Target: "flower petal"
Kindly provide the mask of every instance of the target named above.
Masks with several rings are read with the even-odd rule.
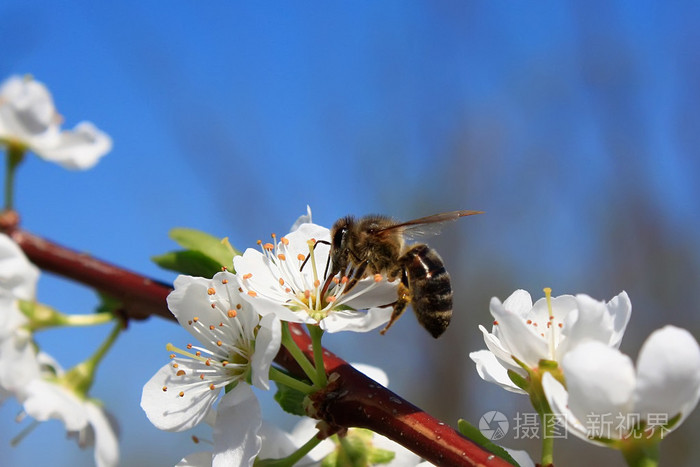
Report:
[[[491,351],[487,350],[480,350],[469,354],[470,358],[475,362],[478,374],[483,379],[488,382],[494,383],[509,391],[522,394],[527,393],[515,385],[509,377],[507,370],[499,361]]]
[[[643,419],[648,420],[650,415],[655,418],[662,414],[667,415],[669,420],[680,412],[682,415],[681,422],[696,406],[700,397],[700,347],[692,335],[684,329],[668,325],[651,334],[642,346],[637,363],[637,387],[635,393],[636,406],[635,410]],[[681,424],[676,423],[673,428]]]
[[[94,166],[99,160],[112,149],[112,140],[107,134],[99,130],[96,126],[89,122],[81,122],[72,130],[61,131],[55,144],[32,145],[34,152],[45,160],[57,163],[65,168],[73,170],[85,170]]]
[[[28,396],[26,389],[31,381],[35,380],[39,380],[41,374],[40,363],[35,349],[33,343],[30,338],[19,333],[14,333],[0,339],[0,388],[12,394],[21,402]],[[0,309],[0,314],[8,311]]]
[[[257,387],[265,390],[269,389],[269,375],[271,364],[278,352],[281,344],[281,324],[279,319],[273,315],[266,315],[260,321],[260,327],[257,334],[255,344],[255,351],[252,357],[251,365],[252,371],[252,383]]]
[[[611,421],[617,417],[624,417],[632,411],[634,402],[633,397],[636,379],[633,363],[629,357],[601,342],[589,341],[577,346],[564,357],[562,365],[569,393],[568,406],[577,419],[583,422],[592,414],[599,417],[604,416],[612,417]],[[619,432],[592,433],[597,436],[612,437]],[[605,428],[598,424],[594,428]],[[620,433],[624,434],[625,430]]]
[[[307,214],[300,216],[295,222],[290,229],[290,233],[296,230],[303,224],[308,223],[312,223],[312,214],[311,209],[309,205],[307,205]]]
[[[373,330],[389,321],[392,311],[392,307],[383,308],[375,307],[366,311],[342,310],[333,311],[327,315],[320,323],[321,328],[325,331],[332,333],[343,331],[366,332]]]
[[[607,344],[611,340],[613,333],[613,321],[604,302],[596,300],[585,294],[580,294],[575,297],[572,311],[565,317],[562,333],[563,339],[556,349],[557,359],[560,360],[571,350],[581,343],[592,340]]]
[[[199,378],[188,378],[194,373],[185,362],[180,362],[178,370],[174,370],[171,363],[163,366],[156,373],[143,387],[141,402],[141,406],[150,421],[159,429],[170,431],[181,431],[192,428],[202,422],[218,397],[219,390],[210,390],[206,383],[197,384]],[[175,373],[180,370],[185,372],[181,377]]]
[[[210,335],[203,337],[200,329],[196,326],[192,326],[193,322],[200,321],[207,324],[218,324],[222,318],[222,313],[221,309],[228,310],[235,307],[236,303],[231,303],[230,297],[241,298],[235,289],[232,293],[230,289],[236,286],[235,276],[228,272],[216,273],[213,279],[183,275],[178,276],[174,282],[174,289],[167,297],[168,307],[180,324],[184,328],[201,343],[206,345],[212,353],[218,350],[212,347]],[[224,285],[223,281],[227,281]]]
[[[12,140],[26,146],[44,145],[55,144],[59,133],[59,121],[52,97],[45,85],[28,77],[13,76],[6,80],[0,88],[0,138]]]
[[[276,314],[280,320],[291,322],[302,322],[315,323],[312,319],[301,314],[296,313],[285,306],[289,298],[289,294],[284,292],[284,288],[279,283],[280,272],[275,278],[275,272],[278,268],[258,250],[247,248],[242,255],[236,256],[233,260],[238,283],[243,291],[242,298],[252,305],[260,315]],[[249,277],[247,280],[242,277]]]
[[[298,449],[295,441],[290,434],[280,429],[275,425],[263,421],[259,434],[262,439],[262,444],[261,449],[258,455],[259,459],[280,459],[290,455]]]
[[[544,373],[542,380],[542,384],[545,395],[552,411],[560,423],[565,427],[567,432],[573,434],[584,441],[601,446],[605,446],[605,444],[594,440],[588,437],[588,429],[582,422],[569,408],[568,403],[569,395],[563,385],[556,380],[550,373]]]
[[[217,408],[217,416],[214,428],[214,444],[213,467],[244,466],[251,467],[261,448],[262,441],[259,432],[262,424],[261,411],[259,403],[252,390],[247,384],[238,384],[235,388],[223,396]]]
[[[98,467],[110,467],[118,465],[119,461],[119,450],[118,441],[115,430],[109,418],[102,408],[93,402],[88,401],[85,404],[86,415],[91,428],[94,432],[95,440],[95,462]]]
[[[523,450],[518,450],[506,448],[504,448],[513,459],[518,463],[519,467],[536,467],[535,463],[532,459],[527,451]]]
[[[505,349],[497,336],[493,333],[489,333],[483,325],[478,325],[484,337],[484,341],[488,349],[506,370],[512,370],[525,375],[525,371],[512,359],[513,355],[509,350]]]
[[[33,380],[27,385],[26,392],[26,398],[22,404],[26,413],[38,421],[45,421],[52,418],[61,420],[64,424],[67,431],[78,431],[83,429],[87,425],[88,420],[84,405],[81,400],[71,393],[57,385],[38,378]]]
[[[536,367],[541,359],[549,359],[548,344],[534,332],[532,326],[528,326],[520,315],[505,308],[495,296],[491,301],[490,306],[490,311],[492,315],[498,323],[498,338],[504,350],[516,357],[530,367]]]
[[[526,290],[518,289],[509,296],[503,303],[503,307],[513,313],[522,317],[525,317],[529,313],[533,306],[531,295]]]
[[[26,300],[31,300],[35,299],[36,285],[39,275],[39,269],[29,261],[19,246],[8,236],[4,234],[0,234],[0,294],[7,294],[19,299]]]
[[[388,376],[382,369],[368,364],[351,362],[351,366],[357,370],[381,385],[388,388],[389,381]]]
[[[632,305],[628,295],[625,291],[623,291],[607,303],[608,312],[613,317],[613,332],[608,345],[618,348],[619,346],[631,316]]]
[[[212,467],[212,452],[197,452],[187,456],[177,463],[175,467]]]

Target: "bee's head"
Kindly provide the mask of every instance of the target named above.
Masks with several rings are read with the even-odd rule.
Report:
[[[334,224],[330,231],[331,239],[331,259],[333,266],[333,271],[337,273],[344,269],[348,264],[348,259],[349,253],[348,249],[349,245],[349,234],[355,223],[355,219],[349,216],[340,219]]]

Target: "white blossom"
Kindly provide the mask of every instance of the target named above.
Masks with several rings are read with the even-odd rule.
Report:
[[[224,465],[246,465],[254,459],[260,448],[259,432],[261,421],[260,407],[247,382],[263,389],[268,389],[270,366],[279,349],[281,341],[280,322],[272,315],[261,318],[240,296],[234,275],[228,272],[220,272],[210,279],[180,275],[176,280],[174,290],[168,297],[169,308],[180,324],[196,338],[201,345],[188,344],[186,349],[179,349],[169,344],[171,362],[160,369],[143,387],[141,405],[149,419],[160,430],[181,431],[194,427],[208,417],[214,417],[214,460],[218,459]],[[223,387],[228,391],[219,401],[214,415],[213,408]]]
[[[45,85],[28,76],[23,77],[13,76],[0,85],[0,142],[32,151],[42,158],[59,164],[68,169],[88,169],[95,165],[99,159],[111,150],[112,139],[89,122],[81,122],[72,130],[61,130],[61,118],[55,108],[52,96]]]
[[[27,327],[30,321],[19,309],[19,300],[33,300],[35,294],[39,273],[38,269],[29,261],[16,243],[6,235],[0,233],[0,389],[5,397],[11,396],[26,387],[27,383],[40,376],[40,367],[31,334]]]
[[[533,306],[530,294],[523,290],[517,290],[503,304],[495,297],[491,299],[490,310],[495,320],[491,332],[480,326],[488,350],[473,352],[469,356],[476,364],[478,373],[484,380],[495,383],[510,391],[521,393],[525,392],[513,383],[508,375],[508,369],[526,378],[527,372],[516,362],[516,358],[529,368],[537,368],[541,359],[559,362],[566,353],[580,344],[590,340],[600,342],[612,348],[618,348],[631,314],[631,303],[626,293],[622,292],[607,303],[597,301],[586,295],[564,295],[551,298],[549,305],[546,298],[539,299]]]
[[[653,436],[658,440],[680,425],[697,404],[700,397],[700,347],[689,331],[669,325],[653,332],[643,344],[635,368],[630,358],[616,349],[599,342],[593,341],[581,344],[566,355],[561,362],[566,382],[567,389],[548,373],[543,377],[543,386],[547,399],[553,411],[571,433],[589,442],[604,445],[603,440],[619,440],[637,436],[644,441]],[[633,432],[641,427],[643,432]]]
[[[63,422],[69,435],[75,437],[81,449],[94,444],[95,463],[99,467],[109,467],[118,465],[119,459],[119,450],[115,424],[98,401],[79,394],[60,382],[62,377],[65,373],[58,363],[46,354],[40,353],[36,358],[41,364],[41,375],[31,380],[20,390],[15,394],[23,406],[24,413],[41,422],[51,419],[57,419]]]
[[[380,274],[362,279],[350,290],[346,290],[349,282],[348,277],[334,277],[324,292],[326,281],[325,273],[329,254],[329,229],[310,223],[297,223],[297,228],[276,243],[261,244],[261,251],[249,247],[242,256],[234,257],[234,267],[244,297],[262,315],[273,314],[285,321],[320,325],[321,329],[331,332],[348,330],[359,332],[370,331],[388,322],[392,312],[391,304],[397,299],[395,283],[389,283]]]

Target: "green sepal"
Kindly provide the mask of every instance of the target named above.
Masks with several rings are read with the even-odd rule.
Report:
[[[275,401],[280,405],[283,410],[289,413],[300,416],[307,416],[304,402],[306,395],[302,392],[282,384],[277,384],[277,391],[274,397]]]
[[[519,465],[505,449],[494,443],[483,435],[479,429],[463,419],[458,419],[458,431],[470,440],[513,465],[519,467]]]
[[[161,267],[179,273],[199,277],[211,278],[218,272],[220,272],[222,265],[198,251],[186,250],[179,250],[152,257],[151,260]]]
[[[99,296],[100,302],[96,308],[94,313],[99,313],[108,312],[114,314],[123,307],[123,303],[117,299],[109,295],[99,292],[96,294]]]
[[[395,452],[388,450],[375,447],[373,443],[373,432],[369,430],[360,428],[351,428],[344,437],[333,436],[332,439],[337,441],[335,450],[322,460],[321,467],[363,467],[389,464],[395,459]]]
[[[169,236],[182,247],[188,250],[197,251],[217,262],[221,265],[231,269],[233,257],[242,254],[230,245],[227,240],[222,241],[222,239],[202,231],[188,228],[174,228],[169,232]]]
[[[395,458],[396,454],[395,452],[389,450],[377,448],[374,448],[370,450],[368,457],[369,465],[376,465],[389,464]]]
[[[518,373],[508,368],[507,372],[508,376],[513,383],[518,387],[524,391],[529,393],[530,385],[530,381]]]

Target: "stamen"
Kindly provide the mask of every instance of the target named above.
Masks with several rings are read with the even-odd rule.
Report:
[[[213,287],[209,287],[207,291],[208,295],[212,295],[216,294],[216,290]]]
[[[198,351],[194,354],[185,350],[176,347],[171,343],[166,344],[166,349],[175,353],[170,355],[171,359],[175,358],[175,354],[176,353],[194,360],[204,361],[205,359],[201,357],[201,353],[202,352]],[[172,366],[176,369],[177,362]]]
[[[237,314],[236,310],[230,309],[227,314],[229,318],[234,318],[238,315]]]

